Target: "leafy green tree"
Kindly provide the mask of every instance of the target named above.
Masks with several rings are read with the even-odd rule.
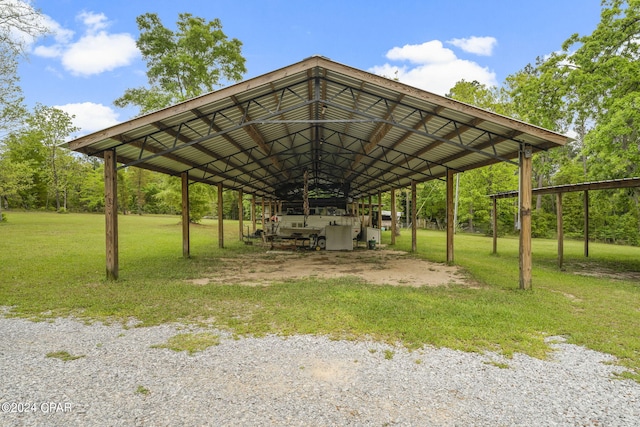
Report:
[[[104,206],[104,164],[101,163],[88,168],[80,184],[79,191],[79,202],[83,209],[92,212],[98,212],[103,210]]]
[[[508,103],[504,99],[505,93],[496,87],[489,87],[476,81],[469,82],[462,79],[454,85],[446,96],[459,101],[500,114],[507,114]]]
[[[140,34],[137,44],[147,65],[147,75],[149,82],[149,87],[129,89],[114,104],[120,107],[137,106],[142,114],[183,101],[213,90],[228,81],[239,81],[246,71],[244,58],[241,54],[242,43],[237,39],[228,39],[222,29],[221,21],[217,19],[207,22],[202,18],[186,13],[179,14],[176,33],[165,27],[155,13],[147,13],[136,18]]]
[[[34,8],[29,1],[0,0],[0,45],[11,52],[14,56],[24,55],[28,42],[29,37],[34,38],[46,34],[48,30],[42,18],[40,11]]]
[[[12,162],[7,158],[0,155],[0,222],[5,220],[4,214],[2,213],[3,207],[8,207],[8,202],[9,198],[19,196],[21,192],[27,190],[32,186],[33,180],[33,173],[30,165],[26,162]]]
[[[446,217],[446,186],[445,182],[438,180],[432,180],[417,186],[417,215],[426,219],[430,223],[435,224],[438,229],[443,229]],[[383,208],[388,210],[391,208]]]
[[[637,42],[640,32],[640,0],[604,0],[600,23],[590,35],[573,34],[563,45],[562,51],[551,56],[539,67],[545,78],[564,82],[562,96],[567,105],[567,115],[585,137],[581,145],[585,169],[589,179],[611,179],[637,176],[640,172],[640,73],[640,46]],[[633,189],[630,195],[634,203],[632,214],[626,218],[638,218],[640,209],[640,189]],[[640,228],[640,222],[636,222],[635,229]]]
[[[34,132],[40,139],[47,152],[47,168],[49,188],[49,193],[54,196],[56,212],[61,209],[61,195],[65,190],[65,180],[61,179],[61,175],[60,156],[70,155],[59,147],[72,133],[79,129],[72,124],[73,117],[61,110],[53,107],[44,106],[39,104],[35,107],[34,111],[26,120],[30,132]]]
[[[181,194],[181,181],[178,177],[168,176],[163,176],[158,188],[155,198],[158,200],[163,208],[164,213],[177,214],[181,212],[181,205],[182,201]],[[199,222],[206,214],[211,214],[213,202],[212,197],[213,191],[211,186],[199,183],[192,183],[189,188],[190,218],[190,222]]]
[[[246,71],[244,58],[241,54],[242,43],[235,38],[230,39],[224,34],[220,19],[208,20],[186,13],[180,14],[175,32],[165,27],[156,14],[148,13],[138,17],[137,22],[140,33],[137,44],[147,65],[148,87],[127,89],[124,94],[113,102],[119,107],[136,106],[144,114],[212,91],[226,83],[239,81]],[[140,213],[144,211],[160,213],[179,213],[181,204],[181,181],[173,177],[154,178],[154,174],[129,171],[123,180],[133,183],[125,196],[130,207]],[[190,189],[190,221],[199,221],[203,216],[211,213],[216,190],[200,184],[191,184]],[[235,209],[237,218],[237,206],[227,203],[225,216],[233,215],[231,210]]]
[[[6,131],[24,115],[25,109],[23,103],[23,99],[22,92],[19,86],[19,79],[17,71],[18,65],[16,58],[9,50],[0,45],[0,132]]]
[[[22,164],[29,168],[29,186],[21,186],[19,190],[13,192],[11,196],[7,196],[5,201],[15,206],[20,206],[25,209],[37,207],[42,205],[46,199],[47,191],[47,152],[41,141],[38,133],[25,128],[19,129],[9,134],[2,142],[2,156],[5,161],[5,168],[11,167],[11,164]]]
[[[29,2],[10,0],[0,0],[0,132],[4,131],[17,122],[24,114],[23,96],[19,85],[18,64],[17,58],[26,54],[27,40],[47,33],[47,29],[39,11],[33,8]]]
[[[491,201],[487,195],[517,188],[517,170],[513,165],[500,163],[468,171],[461,175],[459,180],[458,203],[458,222],[467,222],[467,229],[471,232],[475,232],[478,227],[488,232],[491,225]],[[463,81],[459,82],[452,88],[447,96],[463,102],[501,114],[512,113],[512,106],[507,92],[494,87],[490,88],[476,81],[469,82]],[[513,209],[511,205],[507,205],[505,212],[501,212],[502,215],[511,213]],[[511,218],[510,214],[503,218]],[[509,222],[505,219],[502,223]]]

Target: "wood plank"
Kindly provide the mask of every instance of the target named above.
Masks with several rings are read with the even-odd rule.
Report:
[[[108,280],[117,280],[119,272],[118,227],[118,221],[117,184],[116,157],[114,150],[107,150],[104,154],[104,159],[105,163],[104,168],[105,206],[105,223],[106,245],[106,275]]]
[[[242,241],[243,239],[243,218],[244,214],[243,209],[243,193],[242,189],[238,189],[238,204],[239,226],[239,240]]]
[[[446,254],[447,264],[453,264],[454,260],[454,183],[454,171],[451,169],[447,169],[446,192]]]
[[[554,194],[560,192],[573,192],[593,190],[615,189],[640,187],[640,178],[636,177],[637,178],[628,178],[612,180],[580,183],[537,188],[532,190],[534,195],[549,194]],[[512,198],[518,196],[518,191],[511,191],[507,192],[490,195],[491,198]]]
[[[493,239],[493,248],[492,252],[493,254],[497,254],[497,248],[498,228],[498,224],[497,217],[498,213],[497,204],[497,199],[493,198],[492,217]]]
[[[182,192],[182,230],[183,252],[183,258],[190,258],[190,215],[189,192],[189,180],[187,171],[181,174]]]
[[[411,185],[411,194],[412,192],[411,201],[411,210],[412,232],[412,252],[417,252],[417,209],[416,205],[417,199],[416,180],[412,180]]]
[[[257,229],[256,210],[256,198],[255,194],[252,194],[251,203],[251,212],[252,228],[252,232],[255,233]]]
[[[520,228],[519,251],[520,276],[519,281],[519,288],[527,290],[532,288],[532,262],[531,239],[531,216],[532,194],[532,154],[529,148],[525,147],[521,153],[520,158]]]
[[[584,209],[583,207],[584,215],[584,256],[587,257],[589,256],[589,191],[584,191]]]
[[[391,191],[391,245],[396,245],[397,220],[396,197],[395,187]]]
[[[224,248],[224,237],[223,216],[224,209],[223,198],[223,187],[222,183],[217,184],[218,194],[218,244],[219,248]]]
[[[557,227],[558,261],[558,267],[562,270],[563,262],[563,243],[564,239],[563,230],[563,212],[562,197],[562,193],[557,193],[557,209],[556,207],[557,214]]]
[[[382,195],[380,191],[378,193],[378,211],[377,224],[377,228],[380,229],[382,228]]]

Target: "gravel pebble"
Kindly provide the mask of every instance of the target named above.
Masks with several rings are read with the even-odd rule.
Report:
[[[242,426],[391,426],[636,426],[640,424],[640,383],[613,377],[623,371],[612,356],[565,343],[561,337],[551,337],[552,355],[545,361],[517,354],[511,360],[494,353],[480,354],[428,347],[414,351],[370,341],[338,341],[319,336],[268,337],[235,339],[226,332],[213,331],[221,337],[221,344],[193,354],[150,346],[166,343],[173,335],[198,330],[180,325],[132,328],[97,323],[89,325],[70,319],[40,322],[0,317],[0,426],[200,426],[205,425]],[[82,358],[66,361],[45,355],[60,350]]]

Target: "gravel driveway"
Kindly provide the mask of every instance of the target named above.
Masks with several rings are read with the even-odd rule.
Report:
[[[554,352],[547,362],[518,354],[511,360],[492,353],[480,354],[430,348],[409,352],[405,349],[372,342],[335,341],[315,336],[248,338],[236,339],[220,331],[221,344],[194,354],[150,347],[189,330],[177,325],[125,329],[119,326],[88,325],[69,319],[35,323],[28,320],[0,318],[0,425],[5,426],[318,426],[376,426],[395,425],[418,426],[552,426],[636,426],[640,424],[640,383],[613,378],[621,370],[610,356],[565,343],[560,337],[552,338]],[[45,356],[61,349],[81,358],[67,361]]]

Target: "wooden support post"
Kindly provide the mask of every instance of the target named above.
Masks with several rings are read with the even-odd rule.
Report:
[[[412,252],[417,252],[417,206],[416,208],[417,196],[416,181],[412,180],[411,183],[411,214],[412,220],[411,218],[412,226]]]
[[[238,189],[238,206],[239,228],[239,240],[242,241],[243,239],[243,218],[244,214],[243,209],[243,193],[242,189]]]
[[[256,214],[256,199],[255,194],[252,194],[251,205],[251,212],[252,228],[252,232],[255,233],[257,229]]]
[[[106,275],[108,280],[117,280],[119,272],[118,241],[118,227],[117,180],[116,159],[115,150],[106,150],[104,153],[104,176],[105,198],[105,223],[106,245]]]
[[[224,238],[223,217],[224,213],[223,192],[223,186],[221,182],[218,185],[218,244],[219,248],[224,248]]]
[[[557,196],[557,220],[558,258],[558,267],[562,270],[563,262],[563,239],[564,241],[563,232],[563,216],[562,193],[558,191]]]
[[[187,172],[183,172],[181,175],[182,191],[182,207],[181,211],[182,215],[182,228],[183,258],[190,258],[190,215],[189,192],[189,181]]]
[[[531,238],[531,217],[532,195],[532,149],[525,144],[520,152],[520,218],[519,263],[520,271],[519,288],[528,290],[532,288],[532,261]]]
[[[261,202],[262,213],[261,214],[261,226],[264,233],[266,231],[265,226],[265,201],[264,197],[262,197]]]
[[[587,257],[589,256],[589,193],[586,189],[584,192],[584,251],[584,256]]]
[[[493,239],[493,249],[492,253],[497,255],[497,245],[498,231],[498,227],[497,214],[498,216],[497,207],[497,198],[493,197],[492,217]]]
[[[372,196],[370,195],[368,199],[368,222],[367,226],[372,227],[373,227],[373,217],[372,212],[373,214]]]
[[[454,217],[454,171],[450,169],[447,169],[446,192],[446,218],[447,216],[446,225],[446,256],[447,264],[453,264],[454,260],[454,234],[455,230]]]
[[[396,245],[397,222],[396,198],[395,189],[391,189],[391,245]]]
[[[377,228],[380,229],[382,228],[382,200],[381,192],[378,192],[378,211],[377,224]]]

